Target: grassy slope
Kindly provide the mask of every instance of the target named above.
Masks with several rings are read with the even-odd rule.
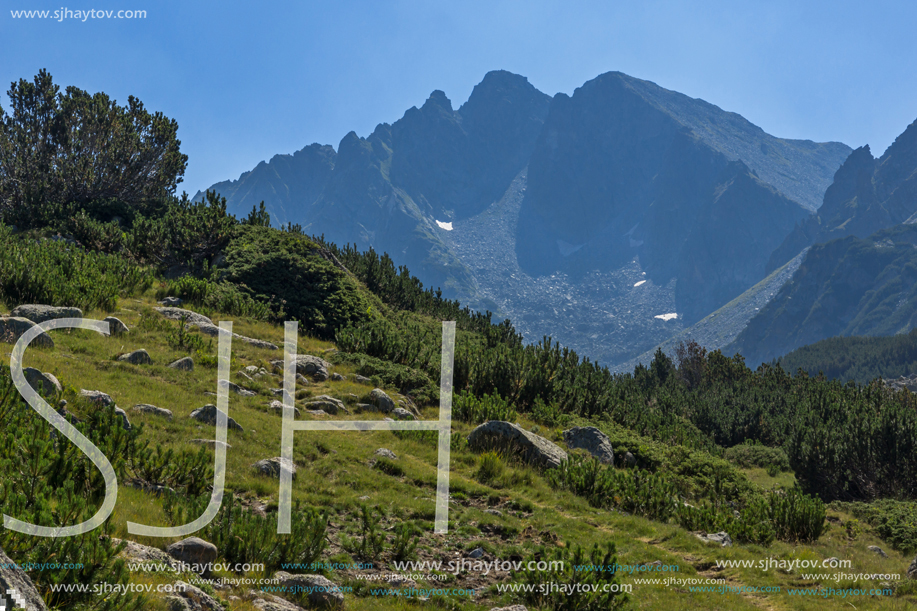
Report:
[[[364,496],[388,513],[387,524],[400,519],[415,519],[424,528],[420,558],[450,560],[464,551],[480,546],[501,560],[525,552],[525,548],[554,541],[587,545],[610,539],[617,543],[619,564],[640,564],[658,561],[679,566],[678,577],[725,578],[730,586],[813,587],[797,575],[750,569],[715,570],[714,560],[778,558],[852,558],[854,573],[905,572],[909,560],[867,533],[851,543],[840,525],[833,524],[815,545],[795,545],[777,542],[768,547],[739,546],[723,549],[708,546],[677,526],[592,508],[581,498],[552,489],[541,475],[528,467],[511,466],[496,489],[474,480],[477,458],[462,446],[452,453],[449,535],[432,535],[436,471],[436,446],[398,438],[391,432],[296,434],[294,460],[300,468],[294,487],[294,499],[331,510],[331,546],[321,560],[347,561],[339,545],[338,531],[356,526],[355,511]],[[30,350],[24,364],[54,373],[68,389],[91,388],[107,392],[127,411],[133,424],[145,426],[143,436],[169,447],[190,447],[189,439],[213,436],[212,430],[188,418],[191,411],[214,400],[216,370],[198,366],[193,373],[168,369],[165,364],[185,354],[169,348],[166,327],[138,329],[140,314],[155,304],[150,293],[140,299],[122,299],[115,314],[132,329],[126,336],[108,338],[86,331],[54,332],[55,350]],[[250,386],[260,394],[249,399],[230,395],[230,415],[244,427],[244,432],[229,431],[227,487],[253,504],[267,506],[277,501],[277,482],[253,474],[249,466],[257,460],[279,455],[281,417],[267,411],[266,404],[274,398],[266,388],[281,385],[279,376],[266,384]],[[631,606],[640,609],[806,609],[846,607],[841,600],[771,594],[689,593],[685,586],[635,585]],[[151,495],[121,484],[118,504],[112,517],[118,536],[126,537],[125,521],[164,525],[161,503]],[[487,608],[511,601],[484,588],[494,582],[494,576],[460,575],[449,587],[474,587],[480,592],[474,603],[456,598],[457,607]],[[233,373],[250,364],[266,367],[282,354],[234,342]],[[415,607],[402,598],[347,595],[349,609],[398,609]],[[394,450],[405,473],[400,477],[385,475],[369,467],[373,452],[381,446]],[[306,390],[314,396],[326,393],[346,399],[349,393],[360,395],[372,388],[349,381],[312,384]],[[282,327],[236,320],[234,331],[282,345]],[[904,609],[914,597],[893,597],[858,597],[853,602],[858,609]],[[149,350],[155,365],[135,366],[113,361],[114,355],[140,348]],[[135,403],[150,403],[173,410],[174,422],[130,410]],[[299,354],[319,354],[334,347],[330,343],[300,337]],[[366,588],[353,571],[337,571],[327,574],[336,583]],[[135,573],[132,579],[141,582],[171,582],[166,576]],[[244,599],[226,603],[229,609],[252,610],[251,603]],[[866,550],[867,545],[881,545],[890,555],[886,560]],[[748,472],[753,482],[776,483],[762,473]],[[219,592],[218,598],[244,594],[250,587]],[[172,541],[130,537],[161,548]],[[453,432],[466,437],[471,426],[455,422]],[[489,506],[503,512],[500,517],[483,512]],[[436,408],[427,408],[424,418],[436,418]],[[346,376],[350,370],[342,364],[333,370]],[[103,318],[102,312],[86,312],[87,318]],[[824,583],[824,587],[853,587],[849,584]],[[521,418],[520,423],[528,429],[533,424]],[[360,419],[382,416],[363,413]],[[214,321],[232,317],[215,315]]]

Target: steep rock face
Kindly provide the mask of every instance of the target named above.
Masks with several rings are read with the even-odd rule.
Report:
[[[892,335],[909,331],[917,326],[917,224],[903,224],[876,233],[864,239],[851,236],[812,246],[793,277],[724,352],[741,352],[751,366],[780,356],[802,346],[835,336],[874,335]]]
[[[275,155],[268,163],[262,162],[252,170],[243,174],[236,181],[224,181],[211,186],[209,190],[216,191],[226,198],[228,212],[242,218],[263,200],[267,203],[275,225],[301,221],[301,210],[318,199],[333,170],[336,154],[332,146],[314,143],[290,155]]]
[[[879,230],[904,222],[917,212],[917,121],[914,121],[895,141],[878,160],[873,157],[868,145],[859,148],[852,152],[834,176],[834,181],[825,193],[823,204],[816,215],[797,226],[770,258],[768,269],[775,269],[797,254],[801,249],[809,245],[848,236],[864,238]]]
[[[769,254],[808,213],[804,207],[760,178],[756,170],[741,161],[732,161],[728,153],[740,153],[757,141],[760,147],[794,148],[791,141],[779,140],[717,108],[618,73],[605,74],[586,84],[569,97],[559,94],[555,98],[529,164],[529,188],[523,202],[516,244],[520,264],[528,273],[549,274],[558,271],[576,274],[595,269],[615,269],[638,257],[656,285],[664,285],[674,277],[677,281],[676,307],[689,323],[704,316],[762,279]],[[702,119],[713,125],[723,122],[747,124],[746,129],[694,129]],[[763,173],[773,174],[774,159],[760,153],[751,157]]]

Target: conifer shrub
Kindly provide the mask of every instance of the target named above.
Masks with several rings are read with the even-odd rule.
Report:
[[[534,561],[535,570],[514,571],[510,576],[511,582],[525,585],[517,595],[519,602],[534,608],[556,611],[606,611],[623,608],[627,603],[628,595],[620,591],[620,579],[616,572],[617,560],[614,542],[608,542],[603,551],[596,542],[588,552],[578,545],[538,549],[526,559],[525,566]],[[554,584],[566,584],[568,592],[550,586]]]
[[[493,420],[510,422],[514,422],[517,417],[517,412],[509,403],[498,394],[491,395],[485,394],[479,398],[466,392],[454,394],[453,401],[453,419],[474,424],[479,424]]]

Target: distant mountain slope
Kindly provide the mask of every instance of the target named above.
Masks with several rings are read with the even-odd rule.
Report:
[[[556,95],[529,164],[529,187],[523,202],[516,248],[522,268],[531,274],[570,273],[615,269],[638,256],[653,282],[662,286],[673,278],[677,280],[676,307],[690,325],[761,280],[770,254],[809,212],[792,194],[814,208],[815,193],[827,186],[832,171],[850,149],[840,144],[819,145],[776,139],[734,114],[619,73],[607,73],[578,88],[572,96]],[[781,151],[799,162],[792,172],[808,175],[807,182],[793,182],[780,173],[792,166]],[[794,188],[782,193],[764,177]]]
[[[833,337],[797,349],[779,358],[778,362],[784,370],[795,373],[800,368],[814,376],[823,373],[829,378],[845,382],[851,379],[860,384],[865,384],[877,378],[896,378],[917,373],[917,328],[906,334],[884,337]]]
[[[672,358],[675,354],[675,348],[681,342],[695,341],[709,351],[726,349],[746,326],[753,317],[776,296],[783,285],[788,282],[799,267],[805,255],[804,251],[763,280],[711,314],[637,357],[614,367],[616,372],[632,372],[639,362],[648,367],[653,360],[656,349],[660,348]],[[727,349],[724,353],[730,357],[734,355]]]
[[[853,151],[836,173],[832,184],[825,193],[824,202],[817,214],[799,225],[772,255],[767,269],[773,269],[790,259],[805,246],[851,235],[863,238],[877,231],[903,222],[917,212],[917,121],[914,121],[895,141],[879,159],[874,159],[868,145]]]
[[[759,312],[728,350],[743,353],[750,365],[770,360],[805,345],[834,336],[872,335],[892,335],[909,331],[917,326],[917,224],[903,224],[876,233],[864,239],[851,236],[811,247],[795,275],[781,290],[777,297]]]
[[[410,108],[398,122],[380,125],[365,139],[350,132],[336,149],[314,144],[293,155],[276,156],[235,180],[212,186],[228,198],[230,212],[243,216],[263,199],[276,223],[299,223],[308,231],[340,244],[353,243],[389,253],[397,265],[407,265],[427,286],[441,286],[447,295],[479,307],[530,299],[520,283],[500,281],[517,266],[537,285],[550,284],[547,301],[538,300],[552,315],[531,326],[531,340],[560,327],[571,330],[570,343],[594,358],[630,358],[674,332],[698,320],[763,279],[769,255],[817,205],[834,172],[850,149],[843,144],[785,140],[769,135],[734,113],[619,73],[608,73],[588,82],[571,96],[548,97],[518,75],[498,70],[487,75],[457,111],[442,91],[435,91],[420,108]],[[476,218],[502,199],[523,170],[528,174],[512,242],[515,260],[501,271],[464,260],[455,248],[462,243],[464,253],[481,250],[455,234],[463,221]],[[635,273],[647,277],[646,295],[623,296],[612,309],[604,292],[586,288],[604,274],[624,278]],[[678,321],[603,320],[633,300],[642,314],[678,314]],[[620,344],[619,326],[633,324],[642,335],[629,347]],[[483,243],[506,237],[475,221],[475,239]],[[615,347],[601,349],[605,327],[613,328]],[[567,307],[571,293],[579,294],[577,309]],[[589,311],[588,325],[577,319],[577,311]],[[652,302],[649,285],[659,289],[657,302]],[[550,280],[556,272],[565,276],[561,283]]]

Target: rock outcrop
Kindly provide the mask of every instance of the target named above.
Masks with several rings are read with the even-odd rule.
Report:
[[[469,448],[476,452],[495,450],[509,453],[532,465],[550,468],[558,466],[568,458],[567,453],[555,444],[544,438],[523,429],[516,424],[500,421],[490,421],[475,428],[468,437]]]

